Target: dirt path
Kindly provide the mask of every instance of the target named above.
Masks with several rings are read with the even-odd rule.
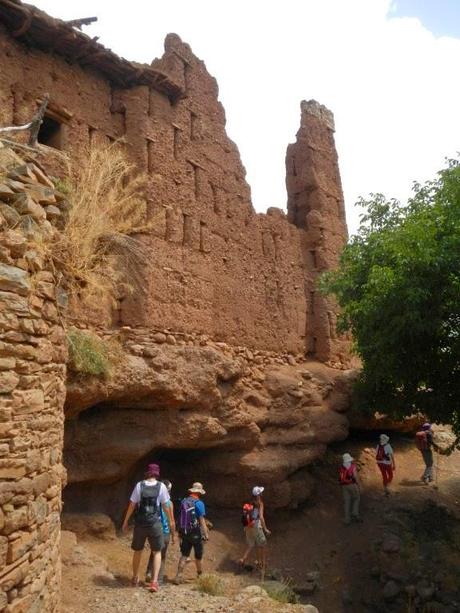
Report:
[[[321,613],[399,611],[397,602],[388,601],[383,609],[375,600],[381,589],[382,577],[372,579],[376,564],[383,564],[377,552],[383,537],[389,530],[389,521],[400,522],[410,512],[417,513],[429,499],[460,515],[460,452],[441,459],[438,488],[423,485],[419,480],[423,467],[422,460],[411,439],[398,438],[392,441],[396,455],[397,468],[391,497],[383,498],[380,474],[374,464],[373,441],[365,440],[339,445],[329,452],[324,462],[313,469],[320,482],[316,504],[297,511],[278,513],[268,512],[268,522],[273,534],[270,540],[270,567],[279,575],[289,579],[296,586],[305,587],[307,574],[313,572],[318,573],[319,589],[301,599],[316,606]],[[152,602],[152,596],[143,589],[129,588],[131,554],[128,535],[112,540],[91,540],[80,544],[80,561],[66,561],[63,567],[64,587],[63,609],[66,613],[116,611],[144,611]],[[258,577],[249,573],[237,575],[235,561],[240,555],[244,545],[239,520],[239,509],[233,514],[209,510],[209,515],[215,526],[205,553],[206,571],[219,573],[225,584],[225,594],[233,597],[246,585],[257,583]],[[348,450],[361,465],[360,473],[363,484],[363,492],[361,509],[364,523],[343,527],[341,491],[337,483],[336,467],[339,455]],[[192,591],[194,578],[194,565],[190,564],[187,570],[188,584],[180,587],[168,585],[155,598],[155,611],[227,611],[230,604],[207,596],[205,602],[200,600],[201,596]],[[178,548],[172,546],[166,574],[172,577],[178,560]],[[400,568],[400,559],[392,566]],[[276,610],[275,602],[270,610]]]

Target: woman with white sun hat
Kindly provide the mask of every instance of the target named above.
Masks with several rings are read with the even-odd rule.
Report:
[[[254,547],[256,548],[256,564],[260,566],[262,581],[264,581],[267,561],[267,541],[266,537],[271,534],[266,525],[265,520],[265,507],[262,495],[265,488],[262,486],[254,486],[252,490],[252,502],[244,504],[242,518],[247,546],[243,556],[239,561],[239,564],[244,567]]]

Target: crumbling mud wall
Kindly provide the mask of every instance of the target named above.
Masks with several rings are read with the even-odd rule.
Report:
[[[336,334],[336,320],[337,306],[331,298],[320,294],[317,287],[318,278],[321,273],[337,267],[341,251],[347,239],[347,231],[344,202],[337,156],[334,139],[334,119],[332,113],[325,107],[313,100],[301,102],[301,123],[295,143],[288,146],[286,157],[286,184],[288,195],[288,220],[302,231],[302,243],[306,275],[306,291],[308,306],[306,341],[307,354],[315,355],[320,361],[326,361],[333,355],[346,356],[349,350],[348,340]]]
[[[65,336],[58,309],[54,276],[41,254],[38,245],[52,238],[54,230],[51,223],[59,214],[59,205],[54,196],[51,183],[35,164],[25,164],[9,151],[0,147],[0,609],[6,613],[21,612],[56,611],[59,607],[60,571],[60,520],[62,483],[65,475],[62,460],[66,362]]]
[[[302,104],[302,123],[297,143],[288,152],[289,214],[277,209],[256,215],[237,148],[225,133],[225,113],[219,101],[216,80],[208,74],[205,65],[177,35],[167,35],[164,56],[149,67],[136,65],[132,75],[116,56],[101,47],[92,49],[92,40],[33,9],[26,33],[19,28],[25,19],[0,1],[0,19],[3,14],[5,27],[0,28],[0,48],[5,61],[0,76],[0,121],[4,124],[28,121],[45,91],[50,93],[49,117],[56,134],[42,134],[41,142],[67,151],[76,159],[85,155],[88,146],[122,140],[140,169],[149,173],[149,214],[155,230],[142,238],[149,252],[145,268],[144,293],[119,293],[117,307],[94,323],[110,326],[170,327],[185,333],[206,333],[216,340],[258,349],[303,352],[332,363],[347,362],[347,350],[335,341],[335,308],[319,297],[313,285],[317,272],[334,264],[347,235],[330,112],[317,112],[319,105]],[[52,174],[63,171],[59,160],[50,155],[49,169]],[[88,312],[76,313],[76,320],[88,319]],[[309,214],[308,228],[305,219],[310,209],[321,216]],[[299,201],[308,199],[308,207]]]

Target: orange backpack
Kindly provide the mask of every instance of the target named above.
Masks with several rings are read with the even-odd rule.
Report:
[[[254,514],[255,516],[255,509],[254,504],[250,503],[245,503],[243,506],[241,520],[243,527],[252,527],[255,522]]]

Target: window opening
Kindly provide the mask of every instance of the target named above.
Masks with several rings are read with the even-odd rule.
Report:
[[[39,143],[61,150],[63,149],[63,127],[61,123],[45,114],[45,116],[39,130],[37,139]]]

